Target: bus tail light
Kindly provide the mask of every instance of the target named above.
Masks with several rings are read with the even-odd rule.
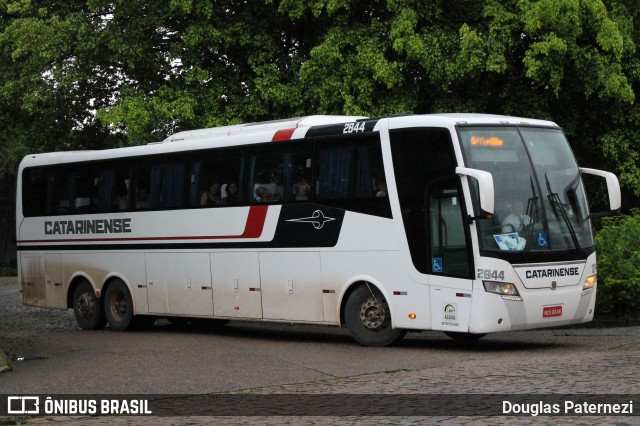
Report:
[[[503,299],[507,300],[522,301],[522,300],[516,287],[513,283],[492,281],[483,281],[484,288],[487,292],[501,295]]]
[[[583,284],[583,291],[588,290],[594,287],[594,286],[597,282],[597,274],[593,274],[595,275],[588,276],[585,280]]]

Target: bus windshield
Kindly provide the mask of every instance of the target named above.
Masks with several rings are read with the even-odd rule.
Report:
[[[495,193],[495,210],[492,220],[478,220],[480,249],[483,254],[507,258],[511,255],[542,255],[553,251],[578,252],[593,249],[594,243],[589,212],[584,189],[577,164],[562,131],[556,128],[475,126],[458,128],[468,167],[490,172],[493,176]]]

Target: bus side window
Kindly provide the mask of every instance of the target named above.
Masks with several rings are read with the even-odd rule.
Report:
[[[185,162],[181,160],[176,160],[172,156],[171,159],[156,159],[136,165],[134,176],[134,206],[136,210],[153,209],[161,210],[166,209],[175,209],[184,207],[185,181]]]
[[[93,183],[95,187],[95,199],[92,203],[95,207],[94,211],[103,213],[127,210],[130,202],[129,191],[130,180],[129,175],[129,167],[126,165],[119,165],[115,163],[99,164],[94,170]]]
[[[328,140],[318,141],[316,148],[316,156],[318,163],[315,185],[316,199],[320,203],[357,212],[391,218],[391,213],[378,134],[355,137],[351,135]]]
[[[68,168],[58,170],[56,181],[55,195],[56,213],[60,215],[73,214],[81,214],[90,213],[92,209],[93,190],[91,169],[87,166],[75,164],[71,164]]]
[[[189,161],[187,178],[188,194],[188,206],[192,208],[196,207],[217,207],[242,205],[244,201],[244,194],[242,190],[242,180],[244,172],[245,157],[244,150],[212,150],[198,153],[191,156]]]
[[[311,148],[310,144],[297,142],[295,143],[284,143],[277,146],[260,147],[250,150],[249,177],[249,190],[252,203],[268,203],[306,201],[311,201],[311,187],[312,167]]]
[[[22,199],[24,216],[29,217],[51,215],[57,213],[56,191],[56,170],[50,166],[46,168],[40,168],[26,169],[23,173],[23,190]]]

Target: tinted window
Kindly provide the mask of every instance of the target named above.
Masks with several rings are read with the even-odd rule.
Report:
[[[231,206],[261,203],[298,203],[313,202],[353,211],[386,217],[391,217],[378,132],[361,135],[352,135],[272,143],[252,147],[193,151],[170,155],[157,155],[115,160],[63,164],[25,170],[23,177],[23,211],[25,216],[103,213],[137,210],[157,210]]]
[[[188,207],[205,207],[232,206],[243,204],[245,197],[242,182],[245,166],[245,159],[244,150],[218,150],[194,153],[190,157],[188,179]]]
[[[250,201],[254,203],[302,202],[311,200],[312,154],[311,144],[304,141],[297,141],[293,143],[281,143],[250,149],[249,183],[248,190],[251,196]]]
[[[184,205],[185,169],[185,162],[171,159],[154,159],[137,163],[134,174],[134,208],[138,210],[153,209],[170,209],[179,208]]]
[[[114,162],[109,162],[105,163],[99,163],[94,167],[93,178],[94,190],[95,198],[92,204],[94,206],[93,211],[102,213],[128,210],[130,206],[130,180],[128,163],[121,164]]]
[[[378,133],[361,136],[349,136],[328,140],[318,141],[316,149],[316,157],[318,162],[315,189],[317,202],[353,211],[387,217],[391,217],[390,208]]]
[[[55,176],[47,171],[45,168],[36,168],[34,169],[26,169],[23,173],[22,180],[23,214],[26,216],[43,216],[53,214],[53,191],[55,184]]]

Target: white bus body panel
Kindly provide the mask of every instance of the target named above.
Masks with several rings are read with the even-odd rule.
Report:
[[[462,280],[445,277],[436,277],[440,285],[431,285],[430,297],[432,321],[432,329],[444,331],[465,332],[469,331],[469,324],[472,305],[472,296],[470,285],[470,280],[464,280],[464,282],[469,284],[469,287],[460,285]],[[435,277],[432,282],[436,280]]]
[[[213,293],[214,315],[219,317],[240,318],[263,318],[259,252],[250,251],[240,251],[236,252],[211,252],[211,270]]]
[[[588,276],[593,275],[596,269],[596,254],[594,253],[584,262],[557,263],[538,265],[538,269],[555,269],[578,268],[580,274],[567,277],[554,277],[543,279],[527,279],[524,270],[532,270],[533,266],[521,265],[516,269],[506,262],[495,259],[482,258],[478,267],[505,270],[505,281],[515,283],[523,301],[503,299],[500,295],[486,292],[481,279],[473,282],[473,305],[469,332],[482,333],[550,327],[591,321],[594,315],[597,285],[583,292],[583,284]],[[544,308],[561,307],[562,314],[557,316],[543,316]]]
[[[66,293],[72,281],[79,277],[87,279],[99,296],[104,285],[112,278],[120,278],[128,287],[131,294],[136,312],[147,313],[147,291],[144,286],[145,280],[145,261],[143,253],[125,252],[108,253],[86,251],[88,252],[63,252],[61,258],[64,284]]]
[[[260,271],[262,287],[263,315],[264,319],[293,321],[324,322],[324,316],[319,252],[262,252],[260,256]]]
[[[413,282],[403,273],[402,264],[402,254],[398,251],[374,251],[368,252],[366,257],[358,252],[340,252],[335,251],[322,253],[322,264],[323,288],[336,292],[327,294],[325,300],[332,299],[325,307],[328,311],[333,305],[332,322],[338,322],[340,304],[351,284],[359,282],[365,282],[378,288],[389,303],[395,328],[418,329],[428,329],[431,322],[429,300],[429,286]],[[409,314],[415,314],[415,319],[409,318]]]
[[[20,269],[22,273],[21,289],[24,303],[33,306],[56,309],[62,309],[66,308],[66,294],[62,274],[60,260],[60,254],[53,253],[33,254],[22,254],[19,259]]]
[[[208,253],[178,252],[156,252],[152,253],[145,253],[145,263],[146,267],[148,312],[152,314],[172,314],[188,316],[212,316],[214,312],[211,282],[211,271]]]

